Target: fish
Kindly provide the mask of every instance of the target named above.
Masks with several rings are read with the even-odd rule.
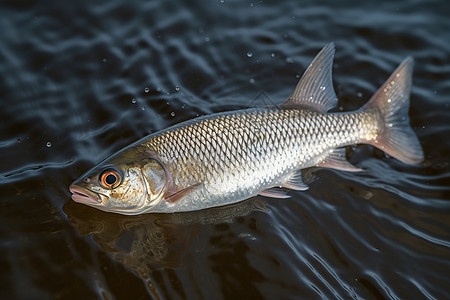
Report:
[[[332,83],[332,70],[335,48],[333,43],[328,43],[317,55],[302,76],[292,94],[279,105],[224,112],[198,117],[178,124],[143,138],[106,159],[77,179],[69,188],[74,201],[105,211],[127,215],[150,213],[170,213],[200,210],[235,203],[258,195],[280,199],[289,197],[289,190],[303,191],[308,189],[302,178],[302,168],[321,167],[354,172],[363,170],[346,161],[346,146],[358,144],[368,144],[380,149],[390,156],[406,164],[420,164],[423,160],[423,151],[418,138],[410,126],[408,114],[412,81],[413,57],[406,57],[388,79],[359,110],[347,112],[329,111],[337,106],[338,100]]]

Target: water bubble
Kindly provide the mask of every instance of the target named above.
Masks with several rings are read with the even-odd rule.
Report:
[[[299,79],[300,78],[300,74],[296,74],[296,78]]]
[[[272,52],[270,55],[273,59],[275,57],[275,53]]]
[[[49,140],[46,144],[46,145],[49,149],[52,145],[50,141]]]
[[[226,1],[224,0],[220,0],[221,3],[224,3]]]
[[[159,87],[157,88],[156,89],[156,90],[158,93],[162,91],[163,90]]]
[[[247,52],[247,57],[251,58],[253,55],[253,53],[251,52]]]
[[[357,95],[357,97],[361,98],[363,95],[361,92],[358,92]]]
[[[292,58],[290,57],[286,57],[286,62],[289,63],[293,63],[294,62]]]
[[[144,112],[145,108],[143,105],[141,108]]]
[[[175,116],[175,112],[173,111],[169,114],[173,117]]]
[[[145,93],[147,93],[151,90],[147,87],[145,87],[144,90]]]
[[[255,79],[254,78],[250,78],[249,82],[252,84],[256,83],[255,82]]]
[[[175,86],[175,90],[178,91],[180,90],[180,88],[177,84],[177,86]]]
[[[138,101],[134,98],[132,98],[131,102],[134,104]]]
[[[386,100],[388,101],[386,102],[391,103],[392,101],[392,99],[390,98]]]
[[[250,7],[253,7],[254,5],[252,1],[250,4]]]
[[[322,90],[322,91],[326,89],[326,87],[324,86],[320,86],[320,90]]]
[[[209,37],[205,37],[205,42],[209,42],[210,40],[210,38]]]
[[[103,63],[106,63],[107,61],[106,57],[105,59],[104,57],[102,60]]]

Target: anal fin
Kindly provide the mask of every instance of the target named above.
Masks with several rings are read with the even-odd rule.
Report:
[[[259,195],[267,197],[273,198],[284,199],[289,198],[291,197],[284,192],[283,191],[271,188],[260,192]]]
[[[359,172],[364,170],[356,167],[346,160],[345,149],[346,148],[337,148],[339,149],[334,149],[330,151],[323,161],[318,164],[319,167],[331,168],[334,169],[347,171],[354,172]]]

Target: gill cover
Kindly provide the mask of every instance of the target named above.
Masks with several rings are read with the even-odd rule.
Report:
[[[166,170],[162,164],[156,159],[152,158],[146,158],[143,162],[142,169],[142,173],[147,192],[151,203],[157,200],[160,200],[168,186],[169,180],[169,176]]]

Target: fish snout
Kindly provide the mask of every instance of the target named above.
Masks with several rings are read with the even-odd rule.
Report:
[[[75,185],[71,185],[68,190],[72,193],[71,197],[73,201],[89,205],[91,204],[97,205],[101,203],[101,197],[97,194],[86,189]]]

